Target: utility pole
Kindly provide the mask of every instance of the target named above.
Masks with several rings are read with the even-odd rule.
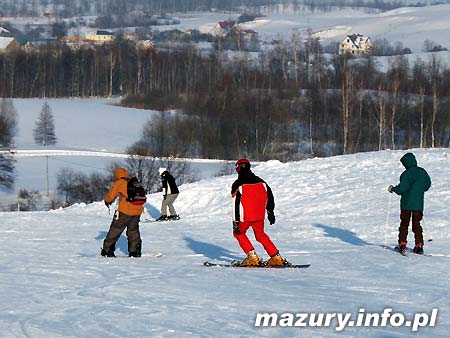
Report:
[[[46,196],[49,197],[49,175],[48,158],[49,157],[47,154],[46,159]]]

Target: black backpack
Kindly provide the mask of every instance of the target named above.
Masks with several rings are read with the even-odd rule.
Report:
[[[128,196],[126,200],[132,204],[137,205],[142,205],[146,203],[146,191],[145,189],[139,180],[135,177],[131,177],[131,178],[127,180],[127,194]]]

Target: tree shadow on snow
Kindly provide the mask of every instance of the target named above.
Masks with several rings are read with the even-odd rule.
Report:
[[[116,243],[116,251],[119,250],[126,254],[128,254],[128,241],[127,237],[123,234],[122,234],[119,239]],[[102,244],[107,234],[107,231],[100,231],[96,238],[94,238],[98,241],[102,241]]]
[[[312,224],[316,227],[324,230],[325,232],[325,237],[337,238],[344,242],[357,246],[371,246],[376,244],[370,243],[361,239],[352,231],[348,230],[316,223],[317,224]]]
[[[183,239],[186,241],[188,248],[197,254],[201,254],[210,259],[213,259],[226,261],[239,260],[243,257],[238,257],[228,250],[219,246],[212,244],[195,240],[189,237],[185,236]]]

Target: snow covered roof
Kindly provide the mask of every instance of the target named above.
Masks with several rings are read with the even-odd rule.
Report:
[[[355,46],[355,47],[359,48],[363,47],[361,45],[365,43],[369,40],[369,37],[366,37],[360,34],[351,34],[353,35],[348,35],[347,38],[348,38],[352,41]]]
[[[109,31],[103,30],[97,30],[96,35],[113,35],[113,33]]]
[[[6,49],[15,39],[14,37],[0,37],[0,49]]]
[[[11,32],[6,29],[2,27],[0,27],[0,34],[6,33],[7,34],[11,34],[9,33]]]
[[[236,22],[231,20],[227,21],[219,21],[218,24],[221,29],[229,29],[233,27],[234,27],[234,26]]]

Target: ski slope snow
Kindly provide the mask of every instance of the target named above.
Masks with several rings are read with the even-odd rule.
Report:
[[[264,178],[272,188],[275,196],[277,222],[266,229],[284,256],[294,263],[312,263],[310,268],[297,270],[208,268],[201,265],[205,261],[227,262],[244,256],[232,235],[230,189],[235,175],[219,177],[181,186],[175,206],[182,217],[180,221],[141,224],[144,253],[164,253],[160,258],[108,259],[98,256],[112,217],[102,202],[45,212],[0,212],[0,337],[31,337],[35,338],[70,337],[335,337],[447,337],[450,330],[449,290],[450,242],[448,223],[450,149],[445,149],[413,150],[419,162],[430,174],[433,184],[425,199],[424,237],[434,241],[425,243],[425,252],[438,255],[434,257],[412,255],[404,257],[384,248],[385,238],[390,246],[396,244],[400,198],[393,196],[390,208],[387,185],[396,184],[403,169],[399,160],[406,151],[387,151],[314,159],[284,164],[277,161],[269,161],[254,167],[254,172]],[[410,317],[417,313],[439,309],[436,326],[412,332],[410,327],[351,327],[339,332],[334,327],[254,327],[256,314],[260,312],[291,313],[339,312],[356,314],[360,311],[382,312],[386,307]],[[157,217],[162,195],[149,195],[144,218]],[[127,242],[124,234],[117,244],[116,255],[127,255]],[[256,252],[267,259],[261,245],[255,244]]]

